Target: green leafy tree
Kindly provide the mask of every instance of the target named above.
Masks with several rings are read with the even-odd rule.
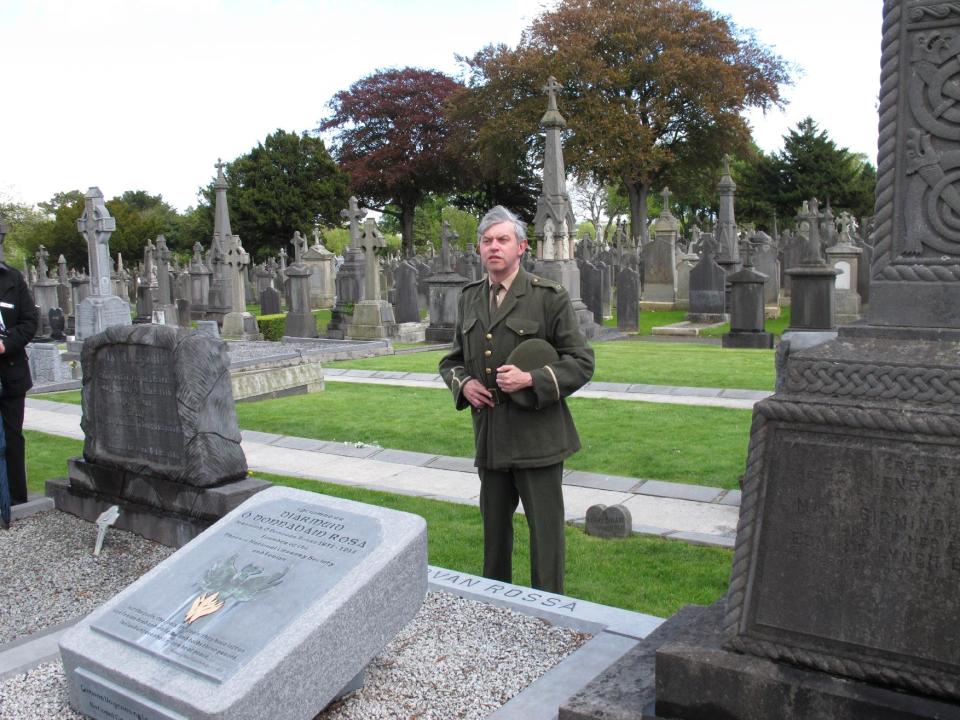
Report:
[[[808,116],[784,137],[784,149],[773,157],[773,167],[777,180],[777,192],[773,202],[779,217],[792,220],[802,201],[815,197],[823,201],[829,200],[835,210],[848,210],[856,216],[872,214],[875,200],[876,170],[863,156],[839,146]]]
[[[56,193],[49,201],[37,203],[43,214],[43,219],[28,226],[17,228],[19,243],[24,253],[26,264],[35,264],[34,256],[42,244],[50,255],[49,263],[52,266],[62,253],[70,267],[84,268],[88,265],[86,244],[77,230],[76,222],[82,214],[84,207],[84,194],[78,190]]]
[[[859,217],[873,213],[875,199],[876,171],[864,156],[840,147],[808,116],[785,136],[782,150],[767,155],[755,147],[753,152],[731,162],[731,174],[737,184],[736,212],[738,222],[755,224],[759,228],[772,232],[774,216],[781,228],[796,225],[796,213],[803,201],[815,197],[825,203],[828,199],[835,213],[845,210]]]
[[[415,242],[415,215],[417,207],[430,193],[446,193],[456,186],[456,157],[450,154],[447,145],[450,128],[444,110],[447,102],[460,86],[455,80],[439,71],[409,68],[380,70],[354,83],[349,89],[336,93],[329,103],[330,114],[318,127],[319,132],[335,132],[333,151],[340,165],[350,175],[350,189],[364,205],[399,218],[405,256],[413,255]]]
[[[116,229],[110,239],[110,252],[114,262],[119,253],[127,266],[142,259],[144,248],[148,240],[152,241],[163,234],[170,248],[179,248],[179,229],[180,225],[178,213],[158,195],[153,197],[144,191],[126,191],[119,196],[107,201],[106,206],[116,222]],[[82,237],[74,229],[77,239],[83,242]]]
[[[620,183],[628,198],[634,236],[646,233],[648,194],[672,183],[675,174],[716,169],[723,155],[747,146],[750,131],[741,113],[749,107],[768,108],[781,102],[780,86],[790,80],[784,61],[697,0],[561,0],[553,9],[540,15],[524,33],[517,48],[488,47],[467,61],[471,92],[457,112],[481,115],[486,120],[481,142],[532,146],[545,105],[540,89],[551,74],[563,84],[560,103],[570,131],[564,150],[568,170],[602,183]]]
[[[442,220],[448,222],[451,229],[459,235],[456,243],[459,248],[465,249],[467,243],[474,243],[476,246],[479,221],[474,214],[453,205],[447,205],[442,210]]]
[[[28,264],[26,245],[27,239],[36,235],[45,224],[49,222],[47,215],[40,209],[8,199],[0,198],[0,217],[7,223],[9,228],[4,240],[4,252],[5,262],[14,267],[25,269]]]
[[[300,135],[279,129],[248,152],[227,164],[224,172],[230,185],[227,195],[232,233],[240,236],[245,249],[258,261],[276,253],[280,247],[288,245],[296,230],[309,236],[314,225],[327,226],[340,225],[339,212],[348,204],[347,177],[337,166],[327,151],[323,140],[305,133]],[[208,213],[210,234],[213,228],[212,215],[215,195],[212,181],[204,191],[204,212]],[[209,245],[209,235],[201,243]]]

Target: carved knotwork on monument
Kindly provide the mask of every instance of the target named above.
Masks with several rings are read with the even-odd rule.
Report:
[[[908,3],[904,14],[891,13],[884,26],[884,52],[881,94],[891,98],[890,90],[904,82],[898,101],[881,107],[880,138],[880,166],[877,193],[879,199],[899,194],[899,201],[891,203],[893,217],[878,223],[874,238],[878,247],[873,266],[874,275],[879,278],[912,282],[954,282],[960,280],[960,81],[960,7],[955,3],[919,3],[911,8]],[[907,82],[894,70],[901,52],[906,53],[911,81]],[[906,150],[898,169],[892,149],[886,150],[899,137]]]
[[[887,364],[800,360],[790,363],[784,389],[791,394],[804,395],[826,395],[850,398],[865,398],[941,404],[960,404],[960,372],[954,369],[905,367]]]

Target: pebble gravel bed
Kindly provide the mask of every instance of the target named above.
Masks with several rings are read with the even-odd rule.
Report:
[[[127,586],[172,553],[172,549],[116,528],[109,528],[99,557],[92,556],[98,527],[69,514],[51,511],[14,521],[8,531],[0,531],[0,645],[49,627],[83,616]]]
[[[326,709],[316,720],[412,719],[427,720],[484,718],[585,643],[590,636],[509,610],[468,600],[443,592],[429,592],[418,614],[368,666],[364,686]],[[9,532],[0,534],[0,642],[6,642],[89,612],[170,554],[171,549],[112,528],[99,559],[91,556],[97,528],[72,516],[54,511],[15,522]],[[0,720],[81,719],[67,704],[67,685],[59,662],[51,662],[0,683]]]

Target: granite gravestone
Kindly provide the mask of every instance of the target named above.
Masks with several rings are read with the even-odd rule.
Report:
[[[706,233],[702,235],[703,249],[702,257],[690,272],[689,301],[689,311],[687,319],[693,321],[722,321],[725,311],[725,288],[726,276],[724,270],[714,259],[715,245],[712,235]]]
[[[419,301],[417,288],[418,278],[417,268],[403,260],[396,269],[395,290],[396,297],[395,306],[395,319],[397,323],[420,322]]]
[[[773,334],[765,332],[765,307],[764,286],[769,280],[768,276],[755,270],[753,264],[753,254],[756,248],[752,242],[745,241],[741,250],[742,268],[728,277],[731,288],[730,294],[732,305],[730,316],[730,331],[722,336],[722,344],[723,348],[742,348],[771,349],[773,345]]]
[[[622,332],[637,332],[639,328],[640,304],[640,274],[633,268],[628,265],[622,268],[617,275],[616,292],[617,320],[617,327]]]
[[[676,246],[679,230],[679,222],[671,213],[669,207],[670,191],[665,187],[662,193],[663,210],[656,221],[654,238],[642,247],[642,258],[644,271],[642,299],[644,308],[673,310],[677,295],[677,259]]]
[[[592,314],[595,323],[602,326],[603,318],[602,287],[602,271],[588,260],[580,260],[579,264],[581,276],[581,293],[583,301]]]
[[[889,0],[884,5],[874,279],[867,323],[839,327],[837,338],[786,354],[783,388],[755,405],[730,585],[726,598],[713,610],[701,609],[684,621],[690,631],[685,641],[661,646],[656,655],[656,698],[635,696],[634,715],[675,720],[782,718],[833,718],[903,720],[960,718],[960,594],[960,522],[960,272],[960,239],[951,228],[958,182],[952,167],[960,151],[960,114],[949,110],[957,64],[954,50],[960,23],[960,8],[941,3]],[[835,271],[818,259],[820,247],[810,246],[793,280],[812,278],[832,290]],[[649,667],[648,657],[628,653],[620,666]],[[595,713],[559,717],[616,717],[606,701]],[[808,207],[811,233],[818,234],[817,207]]]
[[[47,494],[53,496],[58,508],[92,521],[109,505],[118,504],[123,512],[118,526],[174,547],[184,544],[224,514],[269,484],[247,478],[247,468],[235,412],[225,346],[221,341],[186,331],[157,325],[116,326],[87,339],[83,346],[82,428],[85,436],[83,458],[69,460],[69,478],[47,481]]]
[[[441,229],[441,246],[439,271],[426,280],[429,290],[429,326],[425,331],[425,339],[434,342],[451,342],[455,333],[459,294],[462,287],[467,284],[468,278],[458,273],[455,269],[452,244],[460,236],[449,227],[448,221],[443,221]]]
[[[70,687],[70,705],[93,718],[170,718],[250,720],[311,720],[344,689],[355,687],[367,664],[418,611],[426,592],[426,524],[419,516],[289,488],[272,488],[252,498],[71,629],[59,644]]]
[[[281,297],[279,292],[271,286],[266,286],[260,293],[260,316],[280,314],[282,312],[281,303]]]
[[[313,338],[318,337],[316,318],[310,310],[310,285],[311,269],[302,261],[307,248],[306,238],[297,230],[292,241],[295,250],[294,263],[285,269],[287,281],[288,305],[288,311],[285,321],[284,335],[290,337]]]

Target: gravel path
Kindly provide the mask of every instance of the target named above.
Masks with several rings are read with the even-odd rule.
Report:
[[[539,619],[440,592],[430,592],[418,614],[368,667],[365,685],[317,717],[326,720],[361,720],[387,718],[429,720],[485,717],[586,642],[588,635],[551,625]],[[0,643],[88,613],[171,553],[170,549],[126,532],[111,529],[100,558],[92,558],[96,527],[64,513],[52,512],[14,523],[9,533],[0,533]],[[67,689],[60,662],[48,663],[0,684],[0,720],[39,720],[82,718],[67,707]]]

